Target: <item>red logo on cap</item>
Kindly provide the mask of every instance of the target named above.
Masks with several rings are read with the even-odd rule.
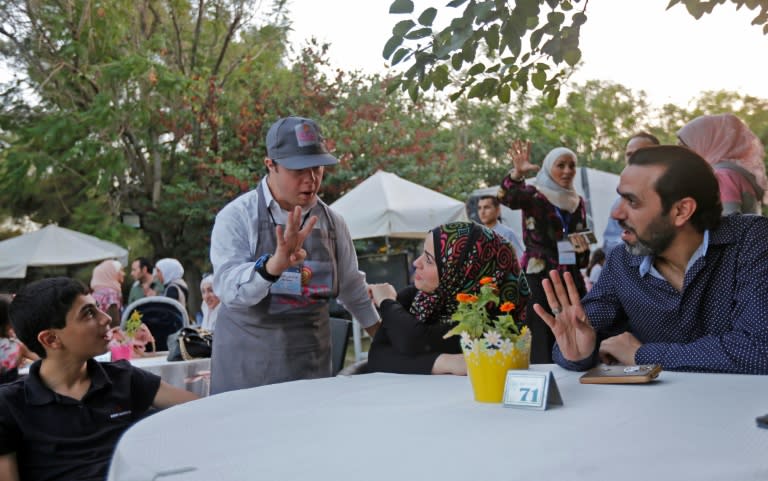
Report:
[[[314,145],[319,142],[317,132],[310,124],[304,123],[297,126],[295,130],[297,138],[297,143],[299,147]]]

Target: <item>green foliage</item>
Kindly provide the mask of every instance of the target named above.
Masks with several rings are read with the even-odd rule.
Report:
[[[547,95],[551,103],[555,102],[566,71],[555,67],[561,63],[573,68],[580,59],[579,30],[586,20],[585,10],[577,11],[573,6],[578,0],[555,2],[544,0],[520,0],[514,3],[491,0],[477,1],[456,1],[449,3],[445,9],[456,9],[455,17],[442,28],[432,27],[438,11],[431,7],[416,15],[412,1],[394,0],[389,13],[400,15],[412,15],[412,19],[398,21],[382,53],[395,66],[407,61],[408,65],[395,79],[395,85],[414,99],[418,98],[419,92],[431,89],[442,90],[449,84],[435,81],[437,77],[444,77],[441,67],[449,66],[460,77],[449,96],[454,100],[465,95],[469,98],[496,98],[505,103],[510,102],[510,90],[527,91],[530,85]]]
[[[415,101],[421,93],[432,89],[441,91],[450,85],[449,97],[453,102],[459,98],[496,99],[503,103],[511,102],[510,91],[528,92],[530,86],[543,93],[549,107],[555,107],[568,72],[578,64],[582,55],[579,44],[580,29],[587,21],[587,1],[575,0],[519,0],[512,2],[493,0],[454,0],[438,11],[431,7],[418,13],[412,0],[395,0],[390,7],[390,14],[411,17],[396,23],[382,53],[399,72],[389,90],[406,92]],[[763,26],[763,32],[768,34],[768,0],[671,0],[668,9],[677,4],[685,5],[689,13],[698,19],[705,13],[711,13],[716,6],[731,2],[738,8],[745,7],[758,12],[751,24]],[[449,68],[454,77],[452,82],[435,81],[445,76],[444,68]],[[437,28],[433,25],[439,12],[447,15]]]
[[[684,5],[692,16],[699,20],[703,15],[712,13],[715,7],[727,3],[733,3],[737,9],[744,7],[749,9],[758,11],[752,22],[752,25],[763,25],[763,34],[768,34],[768,1],[764,0],[670,0],[667,9],[671,8],[678,4]]]
[[[520,331],[513,317],[510,313],[515,308],[514,304],[507,302],[500,306],[496,287],[492,278],[487,278],[482,281],[488,281],[481,286],[478,295],[458,294],[457,299],[459,303],[456,310],[451,316],[451,320],[458,322],[444,337],[450,337],[465,332],[472,338],[481,338],[484,333],[494,331],[503,338],[515,340]],[[488,308],[495,310],[500,309],[502,313],[493,318],[489,313]]]

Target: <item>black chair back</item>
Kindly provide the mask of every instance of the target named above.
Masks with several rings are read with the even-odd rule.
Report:
[[[125,329],[125,323],[135,310],[142,314],[142,321],[149,329],[155,340],[157,351],[168,351],[167,340],[168,336],[182,328],[189,325],[189,319],[185,307],[174,299],[162,296],[152,296],[140,299],[127,306],[122,315],[121,328]]]
[[[352,322],[346,319],[330,317],[332,372],[333,376],[337,375],[344,365],[349,338],[352,333]]]

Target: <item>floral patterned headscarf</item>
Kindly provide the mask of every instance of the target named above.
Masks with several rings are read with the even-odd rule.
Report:
[[[515,319],[519,322],[524,321],[525,304],[530,293],[527,281],[522,272],[513,247],[508,241],[491,230],[477,223],[457,222],[442,225],[432,230],[439,284],[433,293],[418,291],[409,311],[421,321],[429,323],[448,320],[457,308],[456,294],[460,293],[477,294],[480,289],[480,280],[485,277],[492,277],[499,289],[500,304],[509,301],[515,304]]]

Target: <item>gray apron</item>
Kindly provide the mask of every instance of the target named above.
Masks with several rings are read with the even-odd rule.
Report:
[[[257,304],[249,307],[220,306],[214,339],[210,394],[294,380],[327,377],[331,376],[331,359],[329,317],[329,300],[338,294],[338,278],[336,268],[336,232],[332,218],[325,205],[319,200],[309,213],[327,220],[328,229],[315,227],[303,244],[308,256],[302,265],[298,266],[301,273],[301,295],[286,292],[278,293],[280,281],[272,286],[267,296]],[[252,253],[254,260],[264,253],[273,253],[276,247],[275,226],[260,184],[257,188],[258,198],[258,212],[254,222],[259,230],[256,252]]]

